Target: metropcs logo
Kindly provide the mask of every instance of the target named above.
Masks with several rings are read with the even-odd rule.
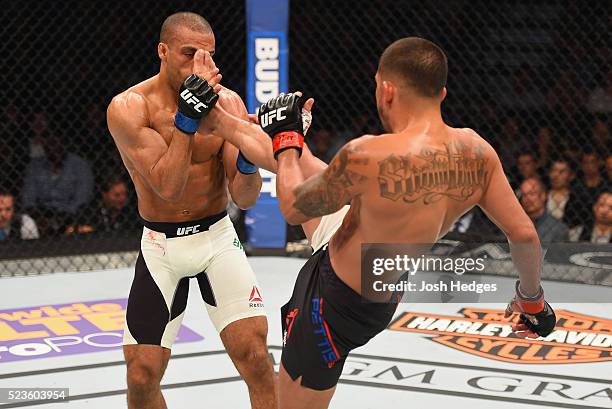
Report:
[[[503,310],[464,308],[459,311],[462,317],[409,312],[405,312],[388,327],[392,330],[436,335],[432,340],[446,346],[475,355],[500,361],[524,364],[600,362],[612,360],[612,320],[561,310],[556,311],[557,324],[553,333],[543,339],[521,339],[512,332],[511,325],[519,319],[518,313],[506,320]]]

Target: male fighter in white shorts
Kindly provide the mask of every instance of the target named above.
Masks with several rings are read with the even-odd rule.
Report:
[[[215,38],[208,21],[195,13],[177,13],[167,18],[162,27],[157,51],[161,62],[159,73],[114,97],[108,108],[108,126],[137,191],[139,212],[144,220],[141,248],[129,297],[124,335],[124,353],[127,364],[128,404],[129,409],[157,409],[167,407],[159,386],[170,356],[170,351],[185,312],[190,278],[196,278],[209,314],[231,359],[247,384],[253,409],[276,408],[276,384],[272,365],[267,349],[267,319],[257,282],[226,211],[228,188],[235,203],[244,209],[256,202],[262,184],[258,169],[241,154],[235,146],[212,134],[206,115],[216,105],[241,118],[247,118],[246,108],[237,93],[218,85],[221,77],[211,57],[215,50]],[[199,406],[206,406],[206,396],[202,396]]]

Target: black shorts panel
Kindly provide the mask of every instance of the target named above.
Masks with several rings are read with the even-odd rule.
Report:
[[[281,313],[283,332],[283,349],[281,361],[285,369],[294,381],[301,376],[301,385],[316,390],[324,390],[336,386],[346,359],[350,351],[365,344],[373,337],[385,329],[393,317],[398,304],[367,303],[362,297],[340,280],[332,269],[327,248],[324,248],[313,255],[305,264],[298,275],[290,301],[281,308]]]
[[[161,345],[163,336],[170,321],[177,317],[185,311],[188,297],[189,285],[189,278],[182,278],[176,287],[172,304],[170,309],[165,301],[161,290],[154,280],[143,256],[141,251],[136,262],[135,273],[129,295],[126,316],[126,323],[131,335],[138,344],[144,344]]]

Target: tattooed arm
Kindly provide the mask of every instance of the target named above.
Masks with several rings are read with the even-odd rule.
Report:
[[[363,175],[365,168],[369,161],[365,153],[359,146],[359,140],[354,140],[345,145],[337,154],[325,170],[312,176],[306,180],[299,166],[297,151],[290,149],[281,153],[278,158],[278,167],[276,184],[277,194],[282,213],[289,224],[301,224],[311,219],[336,212],[353,198],[361,193],[367,177]]]
[[[518,270],[523,294],[532,295],[538,293],[540,285],[540,277],[542,266],[543,253],[537,232],[533,223],[527,215],[516,197],[503,171],[502,165],[493,148],[489,147],[489,155],[493,160],[493,166],[492,175],[487,188],[478,204],[489,218],[503,231],[509,242],[512,260]]]

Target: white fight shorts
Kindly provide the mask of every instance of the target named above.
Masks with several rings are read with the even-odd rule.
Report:
[[[332,237],[341,225],[346,215],[350,208],[350,205],[346,205],[333,214],[326,215],[321,218],[321,221],[313,233],[310,243],[314,253],[330,241]]]
[[[209,315],[218,332],[234,321],[245,318],[266,315],[259,287],[229,216],[225,212],[200,220],[178,223],[144,222],[140,253],[136,263],[135,274],[129,296],[123,344],[151,344],[171,348],[181,324],[186,306],[189,288],[189,279],[196,278]]]

